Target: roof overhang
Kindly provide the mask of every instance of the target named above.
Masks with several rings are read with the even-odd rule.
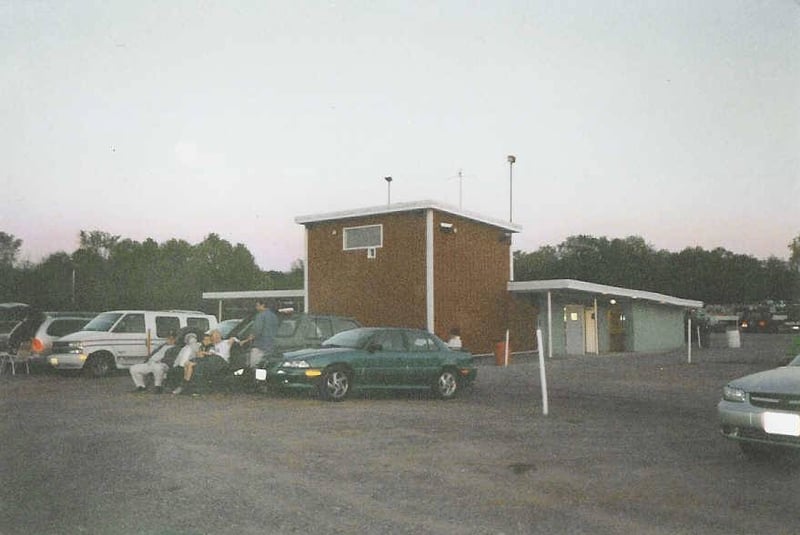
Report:
[[[305,297],[305,290],[301,289],[299,290],[272,290],[250,291],[232,291],[210,292],[203,292],[202,299],[216,299],[220,300],[233,299],[274,298],[286,298]]]
[[[605,285],[570,279],[557,279],[553,280],[525,281],[512,281],[508,283],[508,290],[513,293],[537,293],[560,292],[577,292],[604,296],[645,300],[660,304],[689,309],[698,309],[703,307],[703,301],[685,299],[652,292]]]
[[[521,232],[522,227],[514,223],[488,217],[439,202],[430,200],[402,203],[396,203],[357,209],[296,217],[295,222],[303,225],[336,220],[359,218],[371,216],[430,209],[454,215],[499,228],[509,232],[516,233]]]

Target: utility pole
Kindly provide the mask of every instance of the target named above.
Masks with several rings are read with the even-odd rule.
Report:
[[[509,164],[509,222],[513,222],[513,165],[517,158],[513,155],[508,155],[507,160]]]
[[[391,176],[390,176],[383,177],[387,183],[387,190],[388,188],[387,197],[387,205],[388,207],[391,203],[391,184],[392,180],[393,180]]]

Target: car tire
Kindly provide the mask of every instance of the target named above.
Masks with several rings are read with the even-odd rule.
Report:
[[[344,369],[340,367],[332,367],[324,372],[318,386],[319,396],[321,400],[338,402],[344,400],[350,392],[352,384],[350,374]]]
[[[454,397],[459,390],[460,384],[458,375],[456,371],[448,368],[441,371],[437,378],[436,382],[433,386],[434,393],[441,399],[450,399]]]
[[[96,355],[91,355],[84,365],[84,370],[92,377],[99,378],[108,376],[114,368],[112,356],[106,354],[94,354]]]

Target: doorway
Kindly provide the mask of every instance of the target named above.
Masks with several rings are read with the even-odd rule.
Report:
[[[592,354],[598,354],[597,319],[593,308],[584,308],[585,347],[586,352]]]
[[[581,305],[567,305],[564,310],[565,314],[566,354],[571,355],[583,355],[585,351],[584,307]]]

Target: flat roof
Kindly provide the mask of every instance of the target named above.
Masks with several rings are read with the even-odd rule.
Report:
[[[432,209],[479,222],[515,233],[521,232],[522,227],[515,223],[492,218],[433,200],[424,200],[415,202],[395,203],[371,207],[295,217],[295,222],[304,225],[319,222],[379,215],[411,211]]]
[[[202,299],[241,299],[264,298],[282,298],[305,297],[306,292],[303,288],[296,290],[277,290],[243,291],[230,291],[208,292],[202,292]]]
[[[572,291],[635,299],[640,299],[677,307],[697,309],[703,307],[703,302],[675,297],[653,292],[638,290],[592,283],[571,279],[556,279],[552,280],[522,281],[509,281],[508,290],[513,293],[541,293],[561,291]]]

